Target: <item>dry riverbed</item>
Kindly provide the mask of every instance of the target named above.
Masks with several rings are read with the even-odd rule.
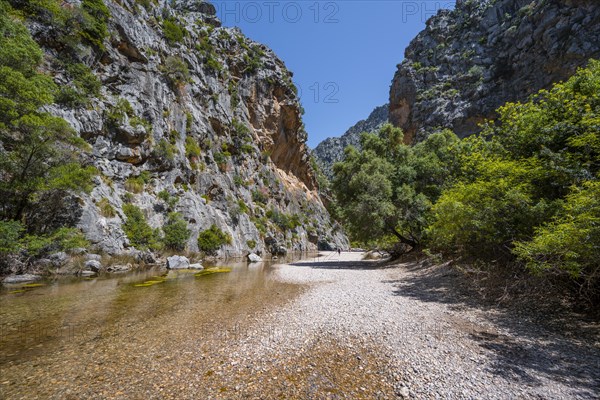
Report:
[[[194,281],[175,292],[168,291],[153,299],[154,288],[143,288],[149,292],[121,299],[136,311],[136,318],[118,317],[118,322],[105,332],[96,330],[45,349],[32,344],[26,355],[5,354],[0,367],[0,398],[43,398],[70,399],[93,398],[142,399],[162,398],[185,399],[286,399],[499,398],[596,398],[600,392],[600,349],[597,324],[588,322],[562,331],[528,315],[520,315],[482,305],[451,288],[455,277],[449,268],[419,268],[411,263],[385,267],[374,261],[363,261],[360,253],[323,253],[319,258],[269,267],[269,278],[250,285],[245,278],[234,285],[240,289],[230,293],[214,292],[219,304],[197,304]],[[99,297],[97,307],[105,307]],[[140,308],[146,317],[140,320]]]

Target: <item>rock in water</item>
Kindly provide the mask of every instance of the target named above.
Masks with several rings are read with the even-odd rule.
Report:
[[[190,262],[188,258],[183,256],[173,256],[167,258],[167,268],[170,269],[174,270],[179,269],[189,269],[190,267]]]
[[[189,269],[199,270],[203,270],[204,268],[201,264],[197,263],[193,264],[190,264]]]
[[[262,262],[262,258],[256,254],[254,253],[252,253],[247,256],[248,262],[253,263],[255,263]]]
[[[42,277],[38,275],[28,274],[24,274],[22,275],[14,275],[8,276],[4,278],[3,283],[8,284],[24,283],[27,282],[36,281],[42,279]]]

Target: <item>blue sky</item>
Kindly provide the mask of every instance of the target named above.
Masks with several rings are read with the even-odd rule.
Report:
[[[398,63],[402,61],[405,47],[425,26],[425,21],[439,9],[453,7],[454,0],[428,1],[405,1],[399,0],[377,1],[350,0],[338,1],[250,1],[216,0],[211,2],[216,6],[218,15],[225,26],[239,26],[245,35],[272,48],[294,74],[294,81],[299,88],[302,102],[306,112],[304,119],[309,136],[308,143],[311,148],[327,137],[338,136],[359,120],[366,118],[372,109],[388,101],[389,87]]]

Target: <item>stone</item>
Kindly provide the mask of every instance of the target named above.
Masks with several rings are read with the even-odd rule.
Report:
[[[86,260],[101,261],[102,257],[101,255],[97,254],[87,254],[85,257]]]
[[[408,388],[405,385],[398,390],[398,395],[405,399],[410,397],[410,393]]]
[[[250,253],[247,257],[248,262],[252,263],[256,263],[261,262],[263,261],[261,257],[254,253]]]
[[[69,254],[75,256],[79,255],[83,255],[87,253],[87,249],[83,248],[74,248],[69,251]]]
[[[54,267],[61,267],[67,264],[67,263],[70,259],[69,255],[64,252],[56,252],[58,253],[51,254],[48,258]]]
[[[97,272],[90,270],[84,270],[79,273],[80,276],[85,277],[93,276],[97,274]]]
[[[193,263],[195,264],[190,264],[188,268],[189,269],[199,270],[203,270],[204,268],[201,264],[197,263]]]
[[[13,284],[29,282],[36,281],[42,279],[42,277],[38,275],[30,274],[22,274],[20,275],[12,275],[8,276],[3,279],[3,283],[8,284]]]
[[[128,265],[116,265],[110,266],[106,268],[107,271],[113,273],[118,273],[127,272],[131,270],[132,269],[132,265],[130,264],[126,264]]]
[[[175,255],[177,256],[172,256],[167,258],[167,269],[189,269],[190,267],[190,262],[188,258],[183,256],[179,256]]]
[[[100,271],[100,270],[102,267],[100,261],[94,260],[89,260],[85,262],[85,267],[89,270],[96,272]]]

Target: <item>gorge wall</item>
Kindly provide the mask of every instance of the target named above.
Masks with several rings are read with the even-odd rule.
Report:
[[[215,224],[233,239],[220,250],[220,255],[241,255],[250,251],[265,252],[275,245],[290,250],[316,250],[317,246],[348,247],[348,241],[339,226],[332,221],[318,196],[316,182],[310,166],[299,102],[291,73],[270,49],[245,37],[237,28],[222,27],[211,4],[194,0],[157,1],[105,0],[110,15],[107,21],[108,36],[99,52],[81,44],[70,62],[86,64],[102,83],[100,94],[85,107],[55,104],[49,108],[52,113],[65,119],[93,149],[81,156],[82,163],[98,170],[91,193],[75,196],[64,209],[93,245],[110,254],[118,254],[134,250],[122,228],[125,219],[123,206],[130,202],[141,209],[152,228],[161,228],[172,210],[182,215],[192,233],[186,248],[197,252],[197,234]],[[48,25],[34,19],[26,21],[28,28],[45,53],[45,69],[63,88],[75,85],[70,73],[57,58],[59,51]],[[80,1],[66,0],[60,7],[77,7]],[[43,203],[38,208],[43,215]]]
[[[462,137],[478,132],[478,125],[486,119],[495,117],[494,110],[507,101],[523,101],[531,94],[571,76],[579,66],[584,66],[589,58],[600,58],[600,4],[595,0],[458,0],[454,10],[442,10],[427,21],[427,26],[406,48],[404,61],[399,64],[390,89],[390,122],[404,130],[406,143],[422,140],[428,133],[441,128],[450,128]]]

